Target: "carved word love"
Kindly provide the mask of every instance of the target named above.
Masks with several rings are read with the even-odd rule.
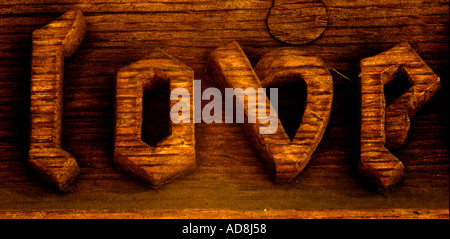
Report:
[[[232,123],[234,101],[238,120],[248,138],[277,183],[286,183],[297,177],[307,164],[323,136],[329,120],[332,107],[333,91],[332,78],[322,59],[291,48],[270,52],[263,56],[254,69],[245,54],[235,41],[210,52],[206,68],[208,73],[225,94],[225,123]],[[215,88],[207,88],[202,95],[199,81],[194,81],[194,73],[192,69],[159,49],[145,58],[120,69],[117,74],[115,85],[114,166],[148,182],[151,187],[158,187],[194,170],[196,165],[195,146],[195,123],[206,122],[222,123],[222,92]],[[405,143],[410,125],[410,119],[441,87],[439,78],[407,43],[401,43],[386,52],[361,60],[360,87],[361,98],[360,171],[376,186],[386,188],[393,186],[402,178],[404,166],[386,147],[393,148]],[[75,158],[61,148],[62,106],[64,59],[76,51],[86,31],[86,25],[81,11],[69,11],[59,18],[33,33],[31,92],[31,124],[29,158],[29,166],[60,191],[64,191],[77,176],[80,170]],[[168,81],[172,93],[170,98],[171,134],[153,147],[141,141],[143,93],[155,90],[155,85]],[[304,113],[300,125],[292,139],[288,137],[277,115],[277,87],[295,81],[304,81],[308,87]],[[406,74],[412,85],[403,95],[386,108],[384,85],[394,79],[398,73]],[[213,95],[214,99],[201,110],[201,100],[209,100]],[[271,96],[269,100],[264,88],[271,88]]]

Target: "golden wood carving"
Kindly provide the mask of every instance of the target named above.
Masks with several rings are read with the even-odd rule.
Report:
[[[298,80],[302,78],[307,84],[307,99],[305,111],[301,124],[293,140],[290,140],[278,118],[278,128],[274,134],[260,134],[259,127],[268,125],[260,122],[261,117],[257,114],[256,123],[246,123],[242,125],[244,131],[277,183],[287,183],[297,176],[306,166],[323,135],[329,119],[332,103],[333,90],[332,78],[324,64],[320,58],[309,56],[303,56],[302,52],[295,50],[282,50],[269,53],[262,58],[256,67],[257,76],[244,53],[235,41],[225,46],[218,48],[210,54],[207,69],[220,87],[237,88],[252,88],[256,89],[265,87],[276,86],[287,82],[277,81],[281,77],[292,80]],[[248,100],[248,104],[244,104],[245,114],[247,116],[258,107]],[[268,106],[265,111],[270,111]],[[240,101],[236,96],[236,102]]]
[[[392,187],[402,178],[404,169],[403,163],[386,149],[398,147],[405,143],[410,126],[410,119],[441,87],[439,78],[407,43],[401,43],[389,50],[372,57],[361,59],[360,87],[361,93],[361,136],[360,140],[361,154],[359,169],[373,183],[377,186],[384,188]],[[395,78],[400,71],[406,74],[409,80],[413,85],[387,108],[384,93],[384,85]]]
[[[80,171],[77,162],[71,155],[61,148],[63,91],[64,58],[70,56],[76,51],[84,36],[86,29],[86,25],[81,11],[69,11],[54,21],[39,29],[33,32],[32,59],[31,94],[31,124],[29,158],[28,162],[30,167],[53,185],[60,191],[65,191],[70,183],[74,180]]]
[[[114,165],[141,179],[145,180],[152,187],[158,187],[194,170],[196,164],[195,151],[195,126],[192,119],[194,115],[190,114],[189,123],[185,122],[176,123],[170,122],[171,134],[153,147],[143,142],[141,138],[142,120],[142,104],[144,91],[151,91],[155,85],[166,81],[170,81],[170,91],[176,88],[183,88],[189,90],[189,111],[192,112],[194,72],[189,67],[160,50],[151,54],[147,57],[121,69],[117,72],[115,103]],[[171,108],[177,101],[173,99],[170,104]]]

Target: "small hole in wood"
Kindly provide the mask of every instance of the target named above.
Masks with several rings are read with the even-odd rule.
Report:
[[[386,108],[390,105],[397,99],[406,91],[413,86],[413,85],[408,78],[407,73],[400,67],[397,71],[394,76],[394,79],[385,84],[384,88],[384,92],[386,103]]]
[[[142,141],[151,146],[154,146],[165,138],[171,134],[170,129],[170,100],[169,96],[170,90],[170,85],[169,81],[165,81],[156,85],[149,91],[144,91],[143,102],[143,111],[142,116],[143,116],[141,133],[141,137]]]
[[[306,84],[304,80],[299,80],[299,76],[286,76],[277,78],[277,81],[287,83],[281,83],[278,87],[278,115],[281,122],[285,131],[289,137],[291,141],[292,141],[301,123],[305,108],[307,96],[307,88]],[[268,88],[266,91],[270,100],[270,91]]]

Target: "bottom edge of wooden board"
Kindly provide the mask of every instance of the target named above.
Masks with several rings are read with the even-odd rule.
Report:
[[[75,209],[73,210],[33,210],[29,211],[13,210],[0,210],[0,219],[449,219],[449,209],[375,209],[353,210],[253,210],[249,211],[243,210],[213,209],[162,209],[140,210],[83,210]]]

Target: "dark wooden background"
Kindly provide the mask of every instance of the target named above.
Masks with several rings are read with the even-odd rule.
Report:
[[[273,0],[212,0],[186,1],[99,0],[93,1],[57,0],[0,0],[0,218],[19,217],[277,217],[285,218],[298,217],[418,217],[449,218],[449,109],[448,105],[449,29],[449,2],[441,0],[348,1],[344,0],[324,0],[329,19],[328,27],[321,37],[311,43],[300,46],[290,46],[274,39],[269,33],[265,22]],[[254,66],[265,53],[284,47],[295,47],[322,58],[331,70],[334,83],[334,98],[332,115],[324,137],[306,169],[290,184],[278,185],[273,182],[237,124],[196,124],[196,132],[198,168],[195,172],[156,191],[112,167],[114,114],[114,79],[118,69],[140,59],[157,47],[162,49],[194,69],[196,79],[201,79],[204,88],[215,84],[205,74],[205,64],[210,51],[231,41],[238,41]],[[359,119],[358,70],[359,60],[379,53],[403,41],[407,41],[440,77],[444,88],[413,119],[407,145],[393,152],[406,166],[404,180],[393,190],[380,192],[372,188],[355,173],[358,157],[358,123]],[[65,62],[63,147],[74,156],[82,167],[80,175],[68,193],[60,194],[50,188],[27,168],[31,47],[31,33],[71,9],[83,10],[88,26],[86,36],[78,51]],[[144,131],[146,140],[151,141],[164,136],[168,104],[157,104],[168,99],[168,92],[161,88],[161,93],[146,97]],[[280,90],[280,107],[283,123],[287,128],[296,130],[304,100],[304,86],[292,85]],[[348,79],[332,71],[341,71]]]

